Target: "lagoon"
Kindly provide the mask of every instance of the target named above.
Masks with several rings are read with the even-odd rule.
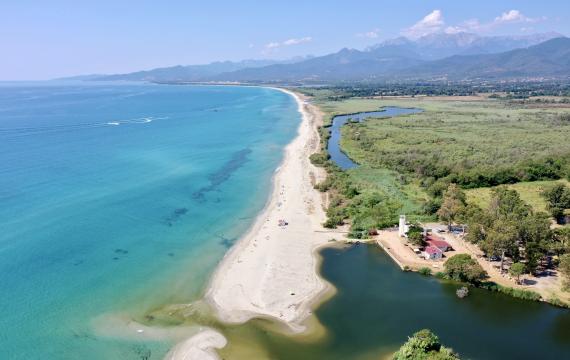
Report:
[[[432,329],[441,339],[443,343],[457,351],[463,359],[565,359],[570,353],[570,310],[558,308],[548,304],[517,299],[501,294],[479,289],[471,289],[468,298],[460,299],[454,294],[459,285],[409,272],[403,272],[392,261],[384,251],[373,245],[355,245],[324,249],[321,253],[323,257],[322,276],[338,288],[338,293],[315,312],[317,316],[328,332],[325,339],[316,343],[294,342],[287,338],[264,334],[258,335],[261,341],[271,352],[272,357],[278,359],[386,359],[415,332],[423,328]]]
[[[328,139],[327,149],[332,161],[343,170],[347,170],[358,166],[359,165],[349,158],[342,150],[340,145],[341,135],[341,130],[343,125],[350,121],[361,122],[371,118],[392,117],[417,113],[422,111],[421,109],[392,107],[386,107],[381,110],[369,112],[364,112],[352,114],[338,115],[333,117],[329,141]]]

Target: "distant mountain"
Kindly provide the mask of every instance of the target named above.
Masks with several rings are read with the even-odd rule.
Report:
[[[65,77],[53,79],[51,80],[54,81],[84,81],[95,80],[109,75],[99,74],[87,74],[89,75],[84,75]]]
[[[223,74],[207,79],[215,81],[281,82],[298,81],[329,81],[356,80],[374,75],[380,76],[392,71],[400,70],[422,63],[417,54],[404,48],[388,46],[367,51],[361,51],[353,49],[343,49],[335,53],[292,64],[280,64],[257,68],[249,68]]]
[[[318,82],[372,80],[379,80],[392,77],[396,74],[401,74],[422,76],[421,68],[430,69],[431,62],[457,55],[487,54],[494,54],[537,44],[544,40],[548,40],[559,34],[553,33],[514,37],[503,36],[487,37],[467,33],[447,34],[430,34],[416,40],[411,40],[402,37],[390,40],[369,48],[363,51],[352,49],[343,49],[339,52],[311,59],[293,64],[282,64],[256,68],[248,68],[221,74],[206,79],[213,81],[259,82]],[[431,74],[430,70],[423,75]],[[412,71],[403,71],[407,69],[412,69]]]
[[[426,63],[397,72],[392,76],[402,79],[429,79],[440,78],[453,80],[472,79],[527,78],[545,77],[570,78],[570,39],[562,37],[554,39],[523,49],[518,49],[496,54],[470,55],[462,56],[458,55]]]
[[[335,53],[311,58],[298,58],[285,61],[263,60],[248,60],[237,62],[215,62],[210,64],[167,67],[124,74],[96,77],[95,80],[116,80],[178,82],[230,82],[275,83],[291,82],[316,83],[351,81],[376,81],[414,79],[430,80],[435,78],[452,79],[553,76],[566,76],[570,74],[563,56],[557,57],[557,53],[566,54],[569,40],[556,33],[549,33],[519,36],[495,36],[487,37],[464,32],[454,34],[440,33],[432,34],[413,40],[402,37],[389,40],[363,50],[345,48]]]
[[[245,60],[237,62],[226,61],[222,62],[216,62],[200,65],[176,66],[160,68],[124,74],[108,75],[98,77],[90,80],[110,81],[113,80],[139,81],[198,81],[204,78],[215,76],[222,73],[231,72],[246,68],[256,68],[283,63],[293,63],[307,59],[307,57],[292,58],[294,59],[280,61],[274,60]]]
[[[489,54],[503,52],[519,48],[526,48],[554,38],[562,37],[561,34],[553,32],[538,34],[519,36],[492,36],[486,37],[475,34],[463,32],[453,34],[437,33],[427,35],[416,40],[412,40],[402,37],[386,41],[370,48],[371,49],[379,49],[385,47],[399,47],[415,53],[423,60],[434,60],[456,55]]]

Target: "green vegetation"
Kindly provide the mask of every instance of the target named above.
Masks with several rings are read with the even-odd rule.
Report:
[[[563,184],[559,183],[544,191],[543,195],[547,202],[547,208],[550,212],[552,216],[557,222],[559,224],[565,223],[565,211],[570,209],[570,187]]]
[[[432,272],[433,271],[429,268],[427,267],[423,267],[418,270],[419,275],[420,274],[426,276],[431,276]]]
[[[415,82],[405,83],[366,84],[361,82],[351,85],[328,87],[322,87],[317,90],[303,87],[302,92],[312,96],[319,96],[321,100],[335,101],[356,97],[389,96],[464,96],[483,94],[492,94],[492,98],[509,99],[530,99],[536,97],[543,101],[545,96],[554,97],[555,102],[569,103],[566,97],[570,96],[570,85],[567,81],[505,82],[492,82],[486,81],[479,83],[474,81],[469,83],[457,82],[452,84],[447,80],[443,82],[436,81],[419,83]]]
[[[560,260],[559,269],[563,277],[564,287],[566,290],[570,289],[570,254],[566,254],[562,256],[561,255]]]
[[[430,195],[439,196],[449,183],[455,183],[464,188],[473,188],[526,181],[549,180],[567,176],[570,169],[570,143],[566,140],[570,134],[570,121],[565,120],[569,110],[551,109],[537,109],[491,101],[467,102],[423,101],[384,101],[376,100],[378,104],[422,107],[425,112],[393,118],[370,119],[363,123],[348,123],[343,129],[342,148],[358,163],[366,164],[373,168],[387,168],[416,179]],[[364,100],[366,105],[375,100]]]
[[[448,259],[444,264],[446,277],[451,280],[462,282],[466,282],[475,284],[479,283],[488,277],[487,273],[484,270],[469,254],[457,254]]]
[[[439,338],[428,329],[424,329],[417,332],[411,337],[408,340],[394,355],[393,360],[450,360],[459,359],[459,356],[453,352],[450,348],[447,348],[440,343]]]
[[[555,255],[559,257],[566,253],[570,253],[570,227],[564,227],[558,228],[553,230],[553,234],[552,241],[547,244],[548,250]]]
[[[550,221],[548,215],[542,212],[534,212],[530,206],[521,200],[517,192],[506,187],[498,187],[493,189],[490,203],[487,209],[482,209],[474,205],[470,205],[466,207],[463,217],[468,225],[469,231],[466,236],[466,240],[477,244],[487,254],[493,256],[500,256],[502,270],[505,256],[510,256],[515,262],[525,262],[525,271],[536,272],[542,259],[551,251],[556,250],[561,254],[568,250],[565,246],[567,242],[562,231],[557,238],[550,228]]]
[[[437,213],[438,217],[443,221],[447,223],[450,230],[453,223],[459,219],[459,217],[464,211],[466,204],[466,197],[463,191],[455,184],[450,184],[443,194],[443,199],[440,207]]]
[[[407,234],[408,241],[412,244],[419,247],[424,245],[424,241],[423,228],[417,224],[413,224],[409,226],[409,228]]]
[[[514,184],[504,185],[512,190],[516,190],[519,194],[521,199],[532,207],[533,210],[537,212],[543,212],[547,211],[547,204],[546,200],[542,194],[544,190],[548,189],[557,184],[565,184],[570,187],[570,182],[565,179],[549,181],[522,182]],[[468,189],[466,190],[467,202],[478,206],[482,208],[488,207],[490,203],[492,191],[495,187],[482,187],[484,188]]]
[[[405,213],[411,221],[434,221],[437,216],[448,224],[470,221],[473,226],[476,222],[472,219],[486,212],[495,186],[503,184],[523,191],[520,196],[534,206],[533,216],[548,206],[541,192],[555,182],[568,183],[564,178],[570,175],[570,144],[566,140],[570,134],[570,110],[559,107],[494,100],[470,101],[431,100],[427,98],[387,99],[350,97],[360,92],[357,88],[304,89],[325,113],[325,126],[320,129],[323,141],[321,153],[311,156],[312,163],[327,168],[329,178],[316,186],[319,190],[328,192],[330,201],[325,226],[332,228],[344,224],[351,225],[349,237],[365,238],[376,229],[395,225],[399,214]],[[329,135],[328,125],[334,115],[376,110],[383,106],[420,107],[425,112],[392,118],[370,119],[362,123],[349,123],[342,128],[341,148],[361,166],[344,172],[331,163],[325,148]],[[486,231],[493,230],[486,224],[481,228],[474,227],[472,238],[474,243],[485,238],[492,254],[519,238],[517,230],[498,222],[491,237]],[[530,247],[531,257],[547,250]],[[519,259],[526,260],[525,254],[521,252]],[[531,262],[528,271],[536,267]],[[499,231],[503,225],[506,232]]]
[[[518,263],[514,263],[511,267],[510,266],[509,273],[517,279],[517,283],[520,283],[520,276],[524,274],[526,269],[524,264],[519,262]]]
[[[479,287],[487,290],[492,291],[499,292],[510,296],[516,298],[533,301],[537,301],[541,300],[541,295],[533,291],[528,290],[518,289],[507,287],[499,285],[493,282],[487,282],[485,283],[479,284]]]

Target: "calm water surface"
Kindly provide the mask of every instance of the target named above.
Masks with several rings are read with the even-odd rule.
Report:
[[[343,170],[347,170],[358,166],[358,164],[354,162],[342,151],[340,146],[341,130],[342,126],[350,120],[360,122],[370,118],[391,117],[417,113],[423,111],[420,109],[392,107],[385,107],[383,110],[379,111],[356,113],[357,114],[341,115],[335,116],[332,121],[331,132],[331,136],[328,142],[328,152],[332,160]]]
[[[455,293],[457,285],[445,283],[431,277],[424,277],[416,273],[403,273],[383,251],[376,247],[360,245],[342,249],[327,248],[322,252],[323,258],[322,275],[339,289],[337,295],[318,309],[315,313],[329,332],[325,340],[315,344],[297,343],[285,338],[265,334],[259,336],[274,358],[281,359],[380,359],[394,352],[413,333],[423,328],[429,328],[439,335],[443,343],[453,348],[465,359],[568,359],[570,354],[570,311],[541,303],[519,300],[503,295],[471,288],[468,298],[458,299]]]

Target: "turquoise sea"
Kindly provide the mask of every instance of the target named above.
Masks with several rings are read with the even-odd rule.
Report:
[[[161,359],[171,345],[168,341],[156,342],[134,341],[101,336],[93,330],[93,321],[103,315],[120,313],[135,316],[169,303],[189,302],[199,297],[210,274],[227,249],[248,226],[265,203],[271,184],[271,178],[282,157],[282,149],[295,135],[300,118],[294,99],[276,90],[252,87],[177,86],[144,84],[34,83],[0,84],[0,324],[0,348],[4,359]]]

